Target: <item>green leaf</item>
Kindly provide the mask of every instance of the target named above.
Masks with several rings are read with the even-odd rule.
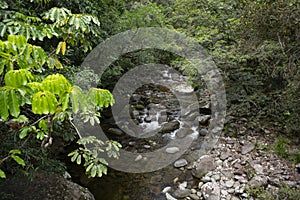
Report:
[[[54,114],[57,108],[57,104],[58,104],[57,100],[54,94],[50,92],[46,91],[42,92],[39,92],[33,95],[32,105],[32,109],[33,113],[38,114]]]
[[[0,116],[3,120],[7,120],[7,119],[9,115],[8,108],[8,104],[7,91],[3,90],[0,90]]]
[[[74,162],[77,158],[79,154],[77,151],[71,158],[71,161]]]
[[[4,172],[4,170],[3,172],[0,168],[0,178],[6,178],[6,176]]]
[[[21,86],[25,85],[33,80],[33,77],[31,73],[26,69],[21,69],[19,70],[11,70],[5,74],[5,82],[6,86],[9,86],[17,88]]]
[[[112,94],[107,90],[103,89],[95,88],[91,88],[88,93],[88,98],[91,103],[96,106],[99,106],[100,108],[107,107],[111,105],[113,105],[114,101]]]
[[[68,102],[69,104],[69,97],[70,97],[69,93],[65,93],[61,98],[60,102],[62,106],[62,111],[64,111],[69,107]]]
[[[10,156],[20,165],[25,166],[25,163],[23,159],[18,156],[14,155]]]
[[[38,123],[38,127],[42,129],[43,131],[47,132],[48,130],[47,124],[47,120],[42,120]]]
[[[79,166],[81,163],[81,155],[79,155],[76,160],[76,162]]]
[[[45,133],[42,131],[38,130],[36,137],[37,139],[42,140],[44,139]]]
[[[80,102],[82,105],[84,98],[82,98],[84,95],[81,89],[77,86],[73,86],[70,94],[70,97],[72,105],[72,109],[75,114],[77,114],[80,108]]]
[[[43,85],[43,89],[55,94],[62,96],[65,92],[69,92],[71,89],[71,85],[70,83],[63,75],[59,74],[54,74],[47,76],[45,80],[43,80],[42,85]]]
[[[57,69],[62,69],[63,67],[63,66],[59,60],[57,58],[53,57],[49,57],[47,61],[47,64],[50,69],[56,68]]]
[[[18,96],[15,91],[16,90],[12,90],[8,91],[8,98],[7,96],[8,105],[10,113],[13,117],[18,117],[18,116],[20,113],[20,101]]]
[[[22,139],[26,137],[30,129],[30,128],[26,126],[27,127],[23,127],[21,130],[20,135],[19,133],[19,138]]]
[[[11,154],[21,154],[21,151],[17,149],[13,149],[8,152]]]
[[[97,170],[98,170],[96,165],[93,165],[92,169],[91,170],[91,177],[95,177],[97,172]]]
[[[86,172],[89,172],[94,165],[94,163],[91,163],[91,165],[90,163],[86,169]]]

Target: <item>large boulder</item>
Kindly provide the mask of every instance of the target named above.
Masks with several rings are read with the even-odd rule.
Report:
[[[70,200],[95,200],[94,197],[87,188],[85,188],[71,181],[66,179],[63,175],[52,173],[36,172],[32,175],[35,177],[31,180],[27,177],[19,175],[16,175],[3,180],[0,183],[1,192],[0,193],[0,197],[5,196],[9,197],[8,199],[17,199],[44,200],[55,200],[59,199]]]

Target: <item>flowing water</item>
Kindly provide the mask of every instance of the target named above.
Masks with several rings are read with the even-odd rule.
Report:
[[[188,160],[190,167],[193,161],[197,158],[197,154],[195,150],[199,149],[201,145],[201,138],[199,137],[199,126],[191,124],[186,124],[182,119],[182,109],[177,97],[173,94],[171,90],[163,86],[152,84],[148,84],[136,90],[130,99],[130,115],[135,124],[140,127],[143,133],[156,132],[152,136],[143,138],[141,134],[139,139],[122,133],[119,128],[120,124],[126,128],[127,123],[114,120],[110,112],[104,113],[105,119],[102,120],[101,125],[104,132],[108,134],[110,139],[114,139],[122,144],[122,148],[130,152],[135,152],[142,153],[154,151],[163,147],[168,144],[171,140],[184,137],[188,135],[194,140],[188,151],[180,157]],[[137,200],[166,199],[165,195],[160,192],[166,187],[174,185],[176,181],[189,181],[191,185],[195,184],[190,171],[191,167],[181,168],[176,168],[171,164],[157,171],[145,173],[128,173],[115,170],[110,168],[107,175],[100,178],[88,182],[85,186],[89,188],[97,200]],[[184,93],[190,93],[191,89],[183,85],[178,84],[185,78],[176,74],[176,79],[172,79],[173,74],[169,74],[167,78],[174,82]]]

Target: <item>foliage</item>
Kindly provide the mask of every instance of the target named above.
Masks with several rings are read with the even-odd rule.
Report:
[[[161,7],[159,6],[155,3],[149,2],[145,3],[141,2],[135,2],[133,3],[128,5],[130,8],[124,12],[118,20],[117,19],[116,25],[114,28],[115,32],[118,33],[126,30],[139,28],[144,27],[166,27],[166,18],[163,13]]]
[[[92,145],[94,147],[87,148],[83,148],[81,147],[72,152],[67,155],[71,157],[71,161],[80,164],[84,161],[84,165],[86,168],[86,174],[90,177],[100,177],[104,174],[107,174],[107,168],[108,164],[106,160],[103,158],[99,158],[99,154],[104,153],[102,152],[106,151],[108,156],[110,157],[117,158],[119,157],[119,148],[121,148],[120,144],[114,141],[106,141],[106,143],[96,139],[96,137],[92,136],[87,136],[89,137],[82,138],[77,141],[78,144],[84,146],[88,145]],[[106,146],[106,148],[102,147]]]
[[[247,192],[250,196],[256,198],[254,199],[263,200],[274,200],[272,199],[279,200],[283,199],[288,200],[300,199],[300,193],[299,189],[292,188],[288,186],[281,185],[278,190],[279,191],[273,192],[275,191],[269,191],[261,187],[253,189],[248,189]]]
[[[21,166],[30,165],[29,159],[24,160],[17,155],[28,150],[25,144],[30,141],[34,141],[44,147],[48,147],[52,144],[54,124],[69,122],[72,126],[73,115],[77,114],[85,122],[89,122],[93,125],[99,122],[100,110],[112,105],[114,101],[111,93],[107,90],[96,88],[92,88],[88,91],[84,91],[76,85],[72,85],[68,79],[63,75],[57,72],[65,66],[58,60],[67,53],[67,48],[81,44],[83,48],[82,51],[87,51],[92,47],[90,41],[84,38],[88,35],[98,36],[98,30],[96,27],[100,25],[97,18],[88,14],[74,14],[68,9],[64,8],[52,7],[49,9],[40,9],[37,7],[34,11],[23,9],[22,5],[38,4],[40,5],[47,2],[36,1],[32,2],[16,2],[4,1],[1,5],[2,9],[0,17],[1,18],[0,43],[0,73],[1,77],[0,84],[0,117],[19,132],[19,138],[24,141],[19,150],[11,150],[8,155],[1,159],[1,164],[10,157]],[[1,170],[1,177],[5,178],[5,173]],[[110,154],[112,149],[106,149]],[[53,45],[50,41],[54,42],[57,46]],[[118,143],[111,142],[116,146]],[[39,44],[34,46],[32,43]]]
[[[287,142],[286,138],[285,138],[281,136],[273,145],[274,145],[273,148],[276,153],[280,156],[284,158],[287,158],[288,156]]]

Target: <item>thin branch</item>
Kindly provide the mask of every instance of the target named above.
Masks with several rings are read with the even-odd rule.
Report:
[[[31,124],[32,126],[38,123],[43,119],[47,117],[47,115],[46,115],[42,117],[35,122]]]
[[[80,139],[82,138],[82,137],[79,131],[70,118],[69,121],[74,128]]]
[[[280,42],[281,49],[284,55],[286,54],[284,50],[284,45],[281,41],[279,34],[280,33],[277,33],[279,44]]]

